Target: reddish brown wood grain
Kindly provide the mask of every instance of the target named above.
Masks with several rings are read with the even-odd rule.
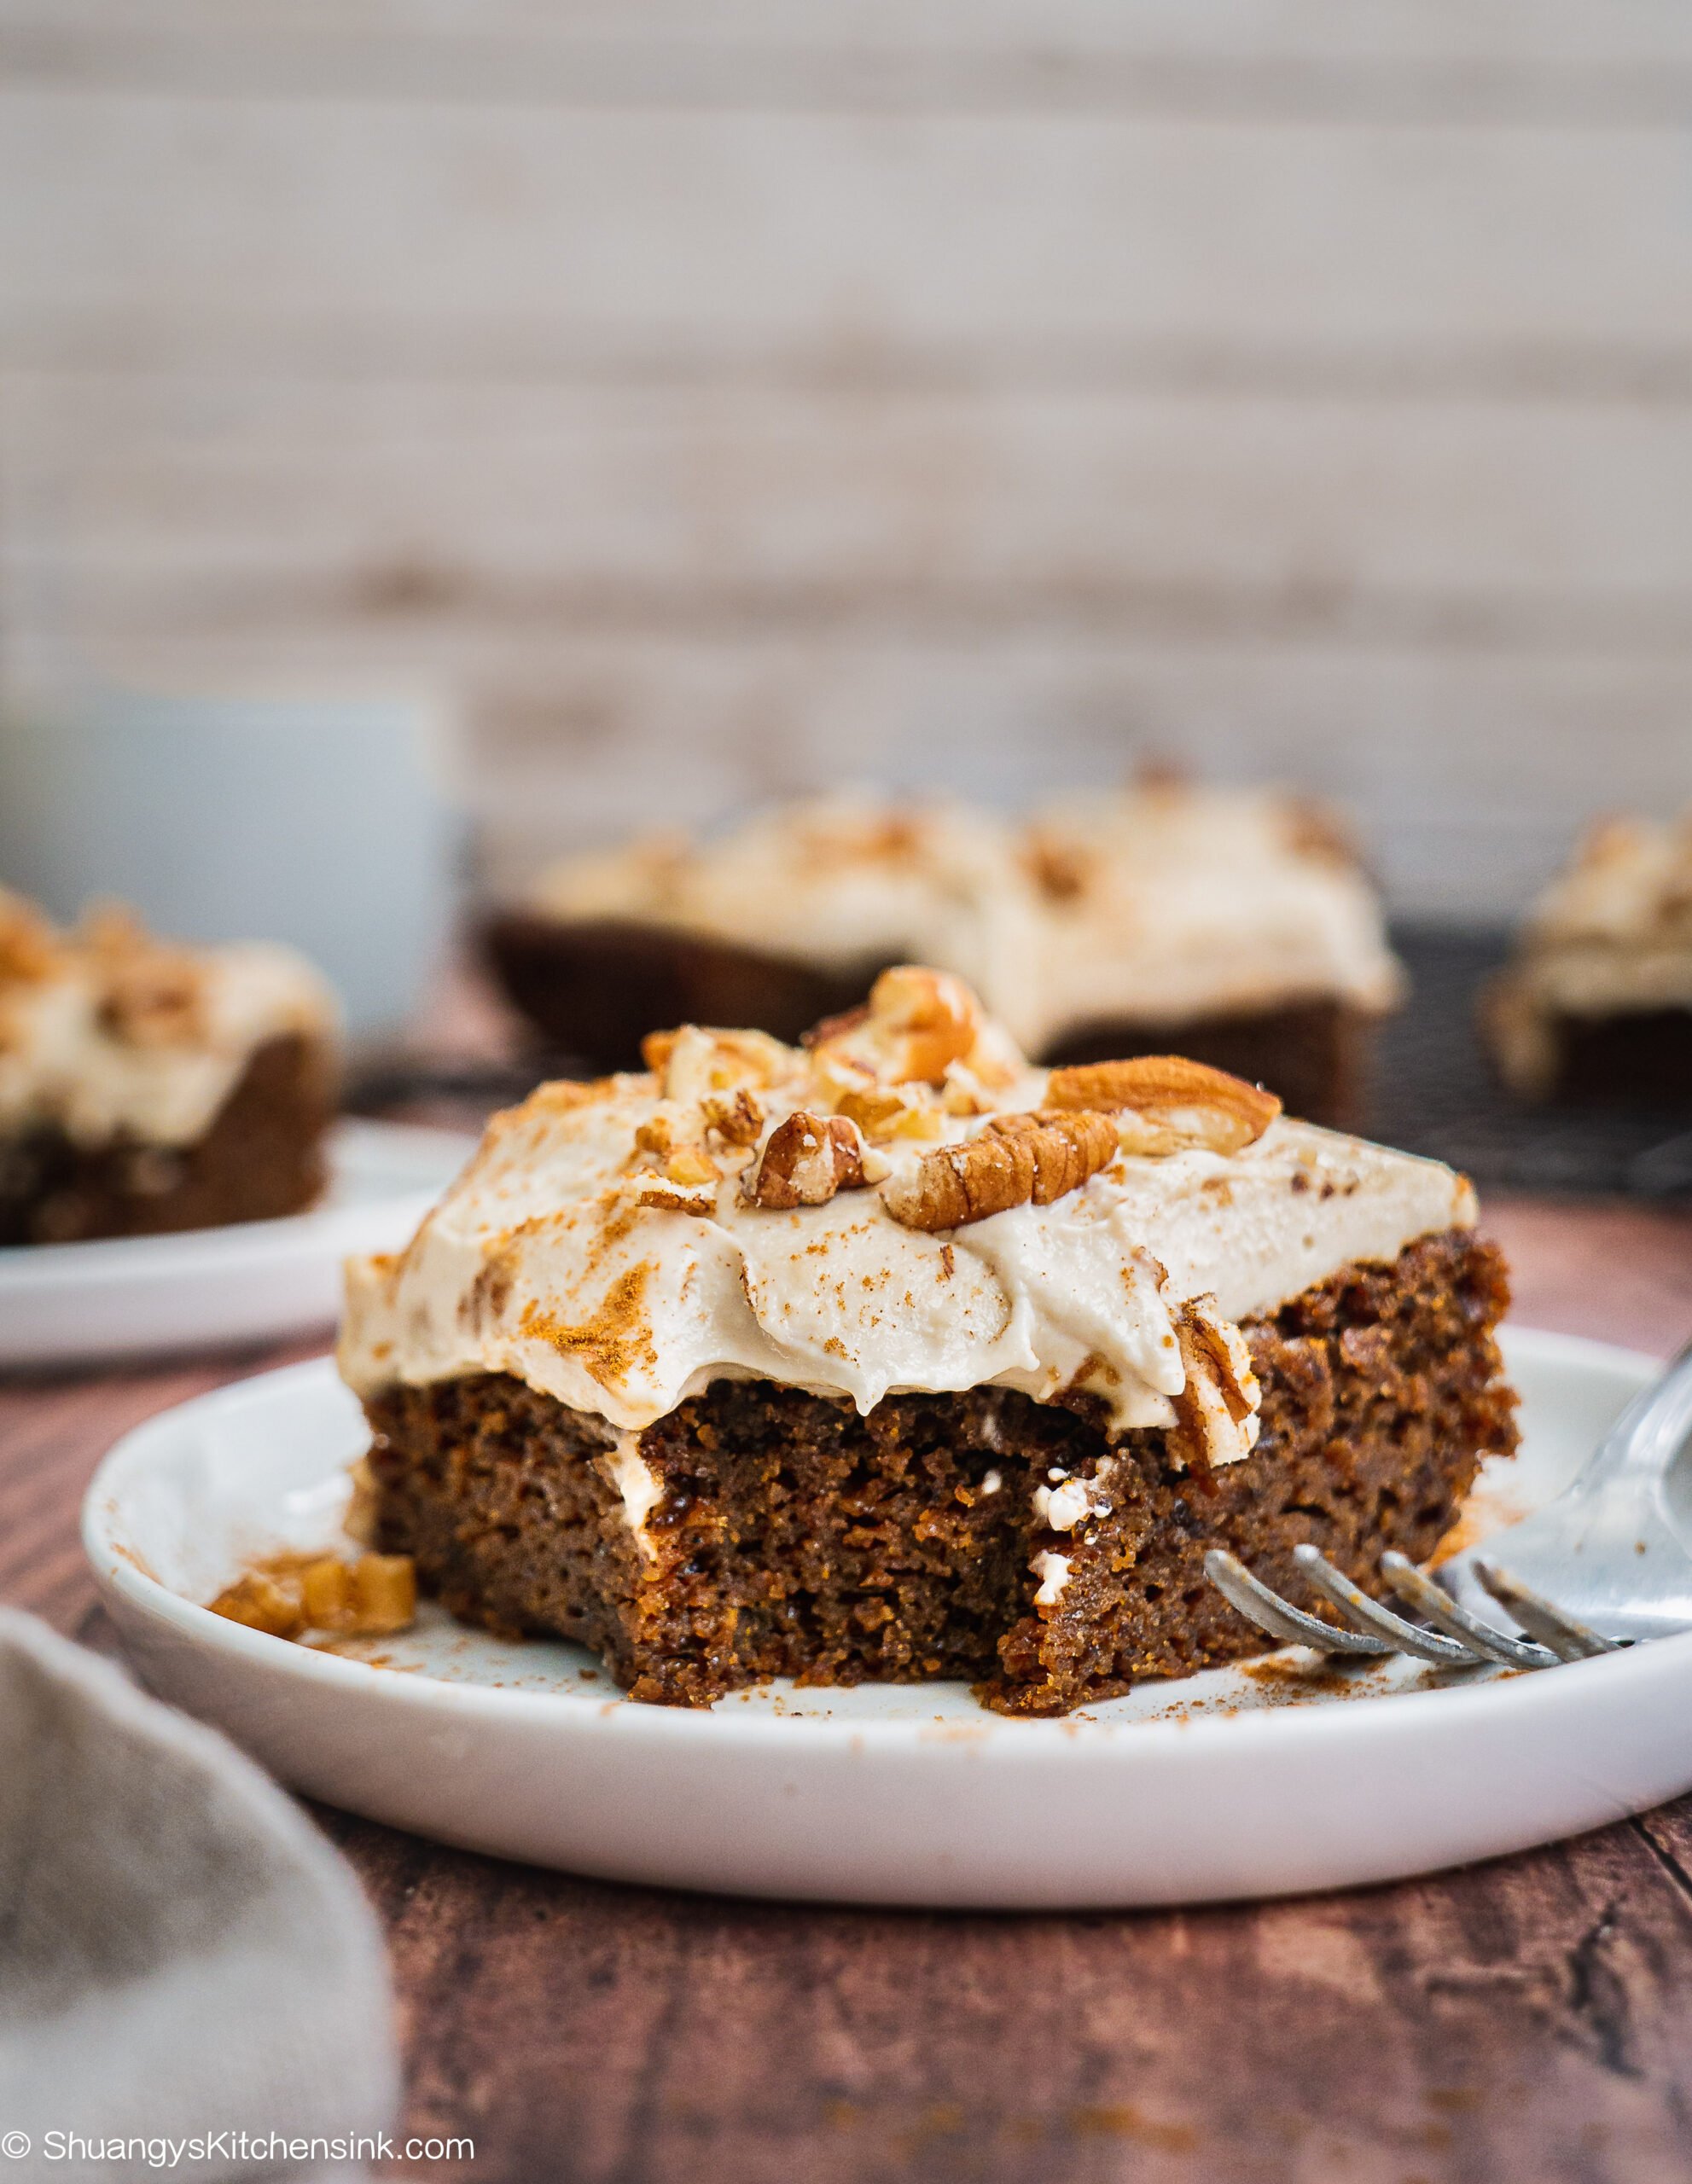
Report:
[[[1340,2179],[1366,2184],[1662,2184],[1692,2175],[1692,1798],[1631,1823],[1494,1865],[1341,1897],[1171,1913],[1026,1917],[904,1914],[742,1903],[609,1886],[451,1852],[340,1814],[320,1817],[359,1869],[390,1932],[409,2074],[407,2129],[471,2135],[475,2164],[430,2172],[500,2184],[567,2178],[590,2184],[867,2184],[897,2177],[1028,2184],[1127,2178],[1221,2184]],[[75,1539],[76,1504],[97,1458],[117,1434],[150,1412],[289,1352],[160,1369],[13,1381],[0,1388],[0,1595],[95,1643],[109,1643]],[[1502,1203],[1488,1217],[1515,1259],[1520,1318],[1664,1350],[1692,1333],[1692,1221],[1642,1211]],[[1062,1811],[1053,1809],[1052,1856],[1062,1856]]]

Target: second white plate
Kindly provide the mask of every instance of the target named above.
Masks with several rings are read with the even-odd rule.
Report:
[[[165,1235],[0,1249],[0,1367],[44,1366],[181,1352],[290,1336],[332,1326],[340,1308],[340,1262],[351,1253],[399,1248],[474,1149],[474,1141],[461,1134],[373,1121],[343,1119],[331,1134],[331,1184],[322,1205],[296,1217]]]
[[[462,1846],[618,1879],[769,1896],[1001,1908],[1115,1906],[1291,1892],[1378,1881],[1512,1850],[1608,1822],[1692,1786],[1692,1635],[1538,1674],[1445,1677],[1401,1659],[1358,1673],[1297,1652],[1141,1690],[1061,1721],[1010,1721],[984,1711],[960,1684],[811,1690],[773,1684],[689,1713],[623,1700],[590,1655],[566,1644],[504,1644],[427,1609],[412,1631],[329,1652],[289,1645],[212,1616],[200,1605],[259,1551],[335,1542],[363,1422],[325,1361],[239,1384],[147,1422],[113,1449],[89,1491],[84,1538],[109,1606],[151,1687],[231,1734],[292,1786],[329,1802]],[[1490,1466],[1466,1517],[1480,1536],[1555,1494],[1654,1365],[1633,1354],[1555,1336],[1515,1332],[1508,1354],[1524,1399],[1525,1446],[1516,1463]]]

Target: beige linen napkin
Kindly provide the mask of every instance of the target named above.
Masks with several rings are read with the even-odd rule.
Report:
[[[198,2180],[318,2175],[346,2157],[320,2145],[300,2161],[270,2141],[368,2138],[392,2124],[399,2094],[391,2000],[381,1932],[348,1867],[288,1799],[220,1736],[143,1696],[115,1668],[59,1638],[33,1619],[0,1609],[0,2184],[32,2177],[121,2179],[171,2175]],[[84,2142],[132,2141],[119,2160],[76,2156],[71,2134]],[[195,2137],[210,2140],[199,2159],[170,2150]],[[241,2150],[239,2132],[263,2143]]]

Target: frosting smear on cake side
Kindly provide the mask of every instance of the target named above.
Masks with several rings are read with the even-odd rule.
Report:
[[[1102,1399],[1113,1428],[1173,1426],[1190,1460],[1237,1461],[1255,1439],[1257,1391],[1238,1321],[1269,1310],[1352,1261],[1390,1261],[1415,1238],[1474,1222],[1471,1187],[1448,1168],[1282,1118],[1274,1098],[1224,1073],[1170,1057],[1049,1072],[1032,1069],[956,978],[905,967],[882,974],[865,1008],[823,1027],[802,1049],[753,1033],[685,1028],[648,1041],[648,1070],[586,1084],[553,1083],[493,1122],[479,1152],[401,1255],[352,1261],[340,1356],[344,1376],[359,1391],[504,1372],[623,1432],[643,1428],[718,1378],[761,1378],[845,1399],[866,1414],[888,1393],[1009,1387],[1043,1401],[1082,1393]]]

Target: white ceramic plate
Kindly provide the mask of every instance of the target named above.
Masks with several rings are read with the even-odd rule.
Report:
[[[331,1186],[322,1205],[301,1216],[166,1235],[0,1249],[0,1367],[36,1366],[164,1354],[289,1336],[333,1325],[340,1310],[341,1260],[350,1253],[398,1247],[473,1151],[474,1140],[455,1133],[370,1121],[342,1120],[331,1135]]]
[[[1009,1721],[982,1711],[961,1685],[808,1690],[772,1685],[695,1713],[622,1701],[590,1656],[567,1644],[503,1644],[427,1610],[414,1631],[327,1652],[284,1643],[213,1617],[199,1606],[259,1551],[335,1542],[363,1421],[328,1363],[317,1362],[241,1383],[150,1420],[117,1444],[91,1484],[84,1539],[111,1609],[151,1687],[230,1734],[299,1791],[453,1844],[606,1877],[767,1896],[986,1907],[1100,1907],[1232,1897],[1352,1885],[1482,1858],[1580,1831],[1654,1804],[1692,1785],[1692,1635],[1539,1674],[1448,1680],[1400,1659],[1362,1673],[1334,1671],[1302,1652],[1143,1689],[1062,1721]],[[1516,1464],[1490,1467],[1468,1513],[1475,1536],[1555,1494],[1654,1366],[1631,1352],[1518,1331],[1509,1355],[1525,1400],[1526,1449]]]

